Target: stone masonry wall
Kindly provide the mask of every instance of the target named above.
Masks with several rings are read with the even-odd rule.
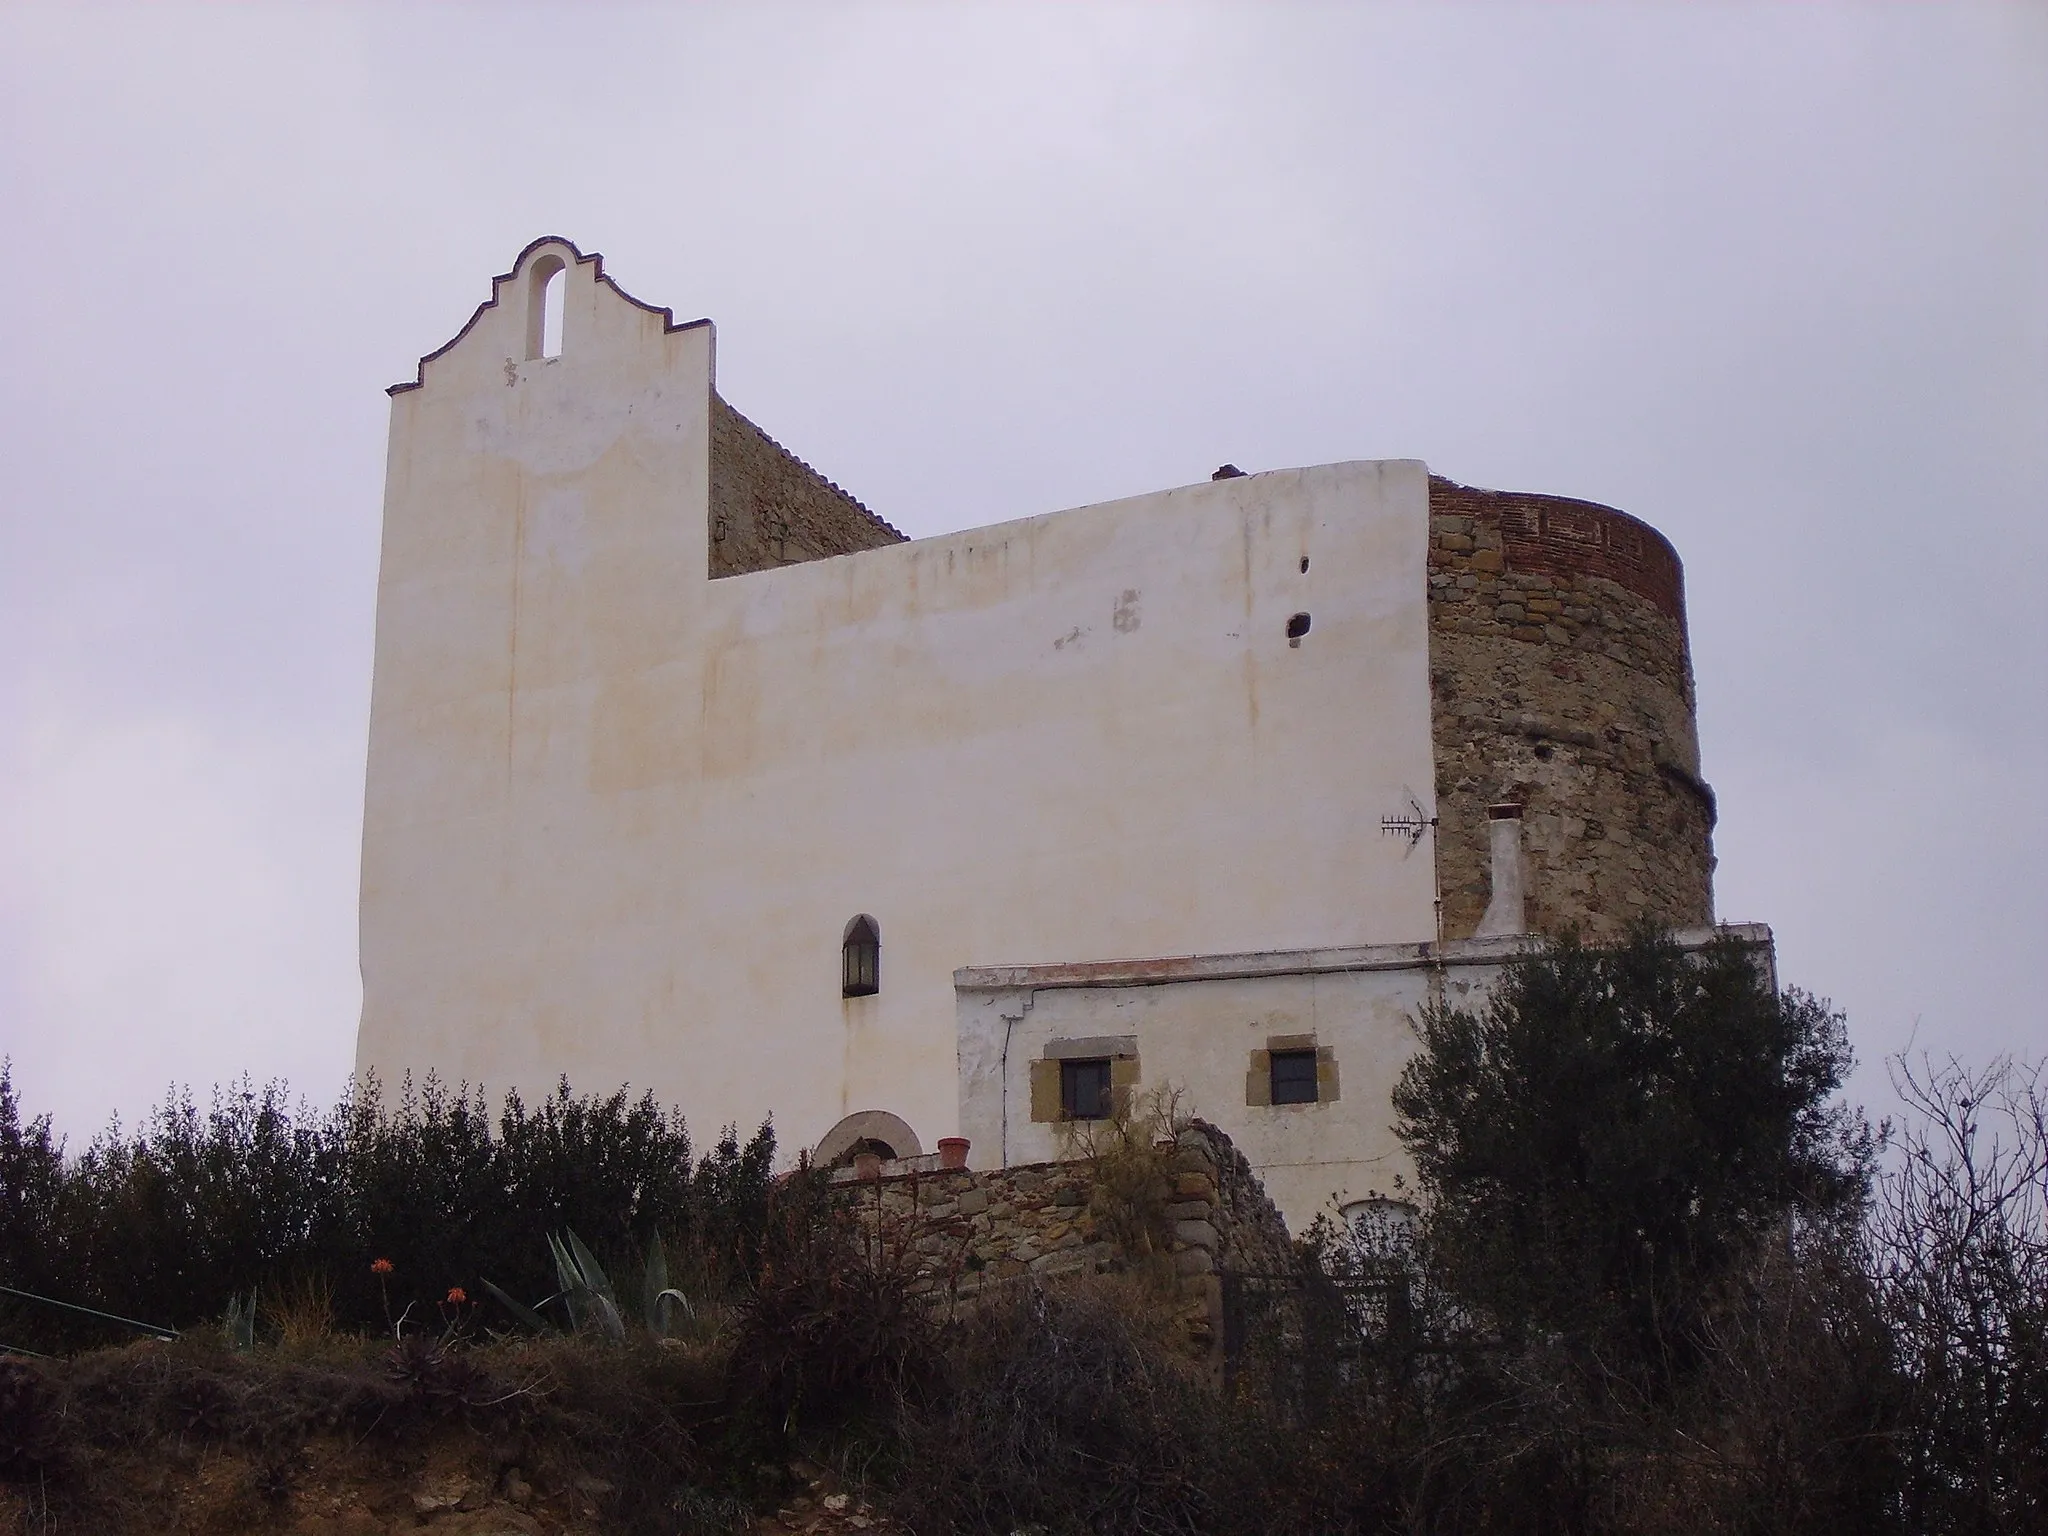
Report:
[[[711,400],[709,572],[715,578],[813,560],[904,541],[905,536],[786,450],[714,393]]]
[[[1432,475],[1428,564],[1433,735],[1437,778],[1437,854],[1445,939],[1470,937],[1487,904],[1490,884],[1489,804],[1521,802],[1529,924],[1537,932],[1556,933],[1571,925],[1594,941],[1616,938],[1638,916],[1676,927],[1711,922],[1713,796],[1700,775],[1681,568],[1675,551],[1654,529],[1613,509],[1563,498],[1479,491]]]
[[[884,1164],[882,1178],[862,1183],[848,1169],[834,1178],[854,1195],[870,1228],[913,1245],[918,1290],[938,1300],[969,1303],[1030,1279],[1127,1271],[1136,1257],[1121,1249],[1097,1204],[1088,1161],[1074,1160],[987,1171],[910,1169],[904,1164]],[[1152,1193],[1166,1238],[1163,1258],[1173,1277],[1179,1320],[1191,1353],[1210,1359],[1220,1347],[1222,1272],[1287,1272],[1295,1261],[1285,1224],[1249,1165],[1223,1132],[1198,1120],[1181,1131],[1170,1149],[1161,1147],[1165,1171]]]

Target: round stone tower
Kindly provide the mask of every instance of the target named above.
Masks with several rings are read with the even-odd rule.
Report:
[[[1486,910],[1490,887],[1489,808],[1520,805],[1528,928],[1553,935],[1573,927],[1590,940],[1614,939],[1640,916],[1672,928],[1712,922],[1714,794],[1701,778],[1680,560],[1671,545],[1651,527],[1615,509],[1567,498],[1476,490],[1433,475],[1430,483],[1429,640],[1443,938],[1469,938]]]

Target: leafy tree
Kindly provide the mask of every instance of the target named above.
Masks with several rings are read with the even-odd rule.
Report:
[[[0,1058],[0,1282],[26,1288],[45,1280],[55,1231],[63,1182],[62,1142],[54,1136],[50,1117],[46,1113],[23,1125],[9,1061]],[[0,1319],[13,1309],[0,1297]]]
[[[1725,937],[1693,955],[1648,929],[1616,948],[1589,948],[1569,938],[1514,964],[1481,1012],[1431,1005],[1420,1018],[1421,1048],[1400,1077],[1392,1101],[1426,1201],[1429,1258],[1453,1293],[1510,1336],[1553,1343],[1654,1390],[1698,1356],[1704,1312],[1718,1283],[1791,1217],[1820,1222],[1855,1216],[1866,1194],[1872,1137],[1831,1099],[1851,1062],[1841,1015],[1800,992],[1775,993],[1748,947]]]

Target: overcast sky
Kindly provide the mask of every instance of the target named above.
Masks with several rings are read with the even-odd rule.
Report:
[[[388,386],[454,333],[525,242],[548,231],[579,241],[635,296],[718,322],[721,393],[913,537],[1196,481],[1226,459],[1250,469],[1407,456],[1465,482],[1608,501],[1663,529],[1686,563],[1705,772],[1720,794],[1719,912],[1776,927],[1782,975],[1848,1010],[1864,1100],[1883,1108],[1885,1052],[2043,1052],[2048,900],[2048,7],[1294,7],[1241,5],[447,9],[0,10],[0,224],[15,255],[0,301],[0,1040],[24,1100],[81,1142],[109,1117],[246,1070],[329,1100],[349,1071],[359,1002],[354,915]]]

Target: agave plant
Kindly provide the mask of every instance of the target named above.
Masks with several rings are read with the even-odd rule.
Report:
[[[659,1340],[671,1337],[671,1324],[679,1312],[686,1326],[695,1326],[696,1309],[685,1293],[670,1284],[664,1246],[658,1231],[651,1237],[643,1278],[643,1321],[649,1333]]]
[[[549,1241],[561,1287],[560,1294],[576,1328],[594,1325],[612,1343],[624,1343],[625,1325],[610,1280],[599,1263],[572,1230],[565,1228],[561,1238],[550,1234]]]
[[[544,1309],[556,1301],[562,1302],[573,1330],[592,1326],[613,1343],[624,1343],[625,1323],[611,1283],[601,1264],[570,1228],[557,1235],[550,1233],[547,1239],[561,1289],[531,1308],[486,1278],[481,1281],[486,1290],[518,1320],[535,1331],[548,1331]]]
[[[243,1353],[253,1350],[256,1309],[256,1294],[253,1290],[245,1295],[238,1293],[230,1293],[223,1319],[223,1333],[229,1349],[234,1352]]]

